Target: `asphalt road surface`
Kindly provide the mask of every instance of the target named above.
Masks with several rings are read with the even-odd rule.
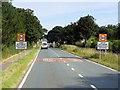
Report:
[[[115,90],[119,90],[114,88],[118,88],[118,72],[114,71],[102,66],[92,62],[90,62],[87,60],[74,55],[68,53],[59,49],[55,48],[49,48],[47,49],[42,49],[39,53],[37,58],[34,63],[32,68],[23,85],[22,88],[88,88],[92,90],[98,90],[104,88],[112,89]]]

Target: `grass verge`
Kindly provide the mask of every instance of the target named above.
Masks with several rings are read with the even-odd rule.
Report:
[[[2,58],[3,60],[8,58],[13,55],[20,53],[22,50],[17,50],[14,45],[11,45],[11,47],[10,45],[8,49],[8,47],[4,47],[2,51]]]
[[[100,51],[98,51],[92,48],[80,48],[76,46],[72,45],[62,45],[60,48],[68,52],[76,55],[82,57],[93,61],[104,65],[114,69],[118,71],[120,71],[120,68],[118,68],[118,64],[120,61],[118,58],[119,55],[120,57],[120,54],[118,55],[111,52],[107,52],[105,55],[103,51],[102,54],[102,58],[100,58]]]
[[[16,88],[21,80],[26,71],[31,63],[35,57],[37,53],[37,50],[38,52],[39,48],[34,48],[29,54],[20,59],[19,59],[12,64],[5,70],[1,73],[0,74],[1,76],[2,74],[2,83],[0,83],[0,86],[1,84],[3,89],[6,88]]]

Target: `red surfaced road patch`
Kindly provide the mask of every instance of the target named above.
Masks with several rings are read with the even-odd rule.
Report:
[[[83,62],[85,60],[81,58],[77,59],[79,58],[38,58],[37,57],[36,62],[65,62],[63,61],[70,62]]]

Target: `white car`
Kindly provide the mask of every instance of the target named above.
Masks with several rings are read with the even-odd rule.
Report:
[[[48,49],[48,43],[46,42],[42,42],[41,49]]]

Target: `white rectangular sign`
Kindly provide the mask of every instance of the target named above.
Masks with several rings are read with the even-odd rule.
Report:
[[[27,42],[16,42],[16,49],[27,49]]]
[[[109,49],[109,43],[107,42],[98,42],[97,45],[97,49]]]

